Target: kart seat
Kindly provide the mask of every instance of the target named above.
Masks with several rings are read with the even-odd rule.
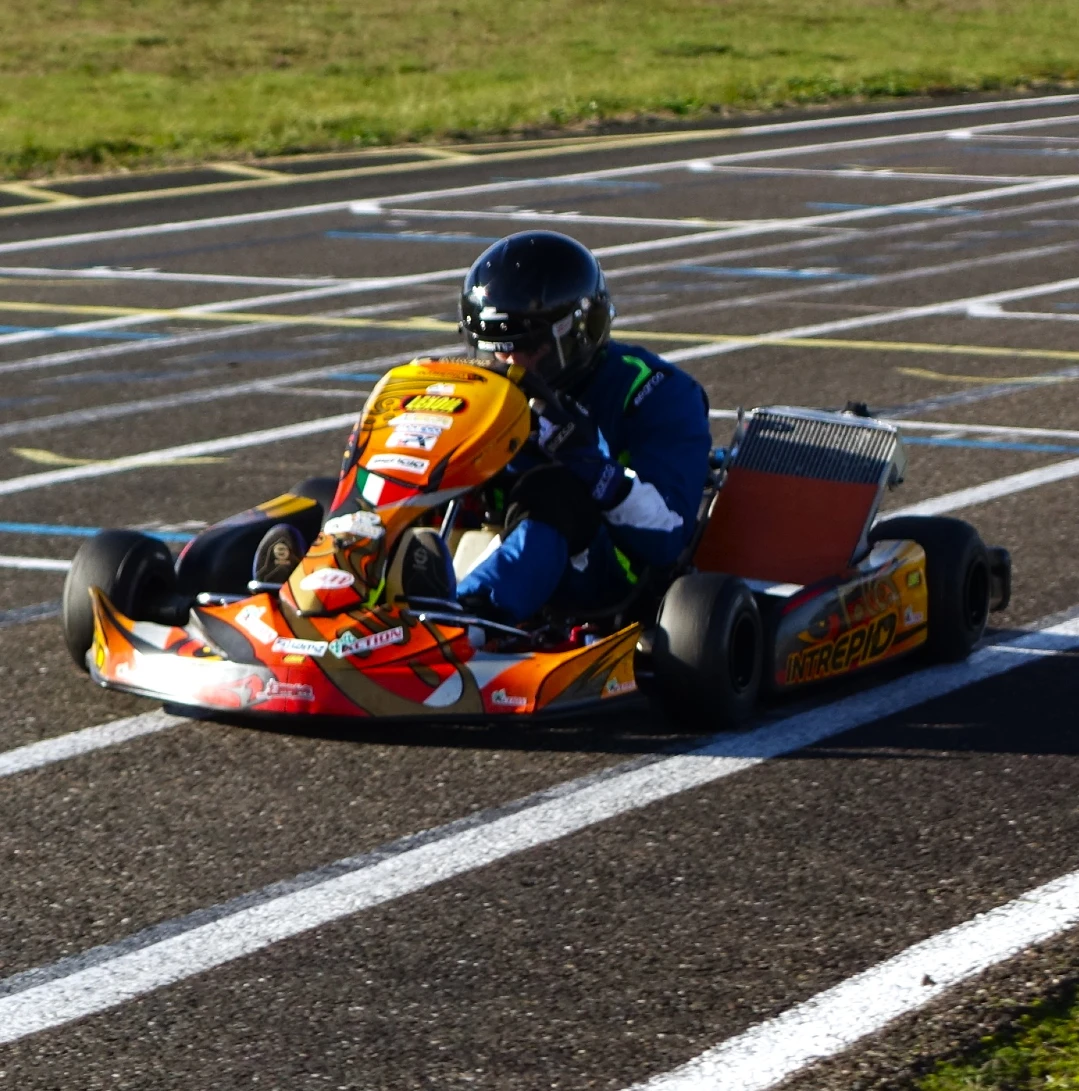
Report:
[[[449,546],[434,527],[410,527],[403,532],[394,549],[386,574],[385,601],[389,604],[401,599],[407,601],[413,597],[433,599],[452,600],[456,598],[456,578]]]
[[[462,579],[469,572],[494,549],[500,544],[501,539],[497,529],[484,528],[464,530],[460,535],[453,556],[453,567],[458,580]]]

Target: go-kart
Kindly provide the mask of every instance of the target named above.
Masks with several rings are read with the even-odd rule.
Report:
[[[497,528],[459,526],[469,501],[529,443],[539,382],[519,368],[433,358],[394,368],[375,386],[349,439],[339,477],[318,478],[203,531],[174,559],[162,541],[130,530],[105,530],[78,550],[63,593],[63,633],[74,660],[102,685],[190,708],[245,713],[468,719],[551,713],[627,701],[643,684],[672,710],[712,726],[733,726],[747,719],[762,691],[778,692],[845,675],[915,652],[939,661],[964,658],[983,634],[989,611],[1008,604],[1011,563],[1004,549],[988,549],[968,523],[946,518],[873,519],[885,489],[900,482],[906,463],[898,431],[856,409],[839,412],[769,406],[740,416],[730,447],[714,452],[692,538],[675,566],[642,572],[626,598],[601,611],[550,608],[519,626],[502,625],[435,594],[419,575],[450,547],[458,576],[496,543]],[[252,582],[252,558],[268,527],[288,523],[311,546],[281,585]]]

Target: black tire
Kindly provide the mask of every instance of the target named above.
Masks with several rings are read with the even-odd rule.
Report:
[[[323,523],[328,515],[338,486],[338,479],[333,477],[317,476],[308,478],[289,490],[292,494],[305,497],[316,501],[320,505]]]
[[[66,644],[75,664],[86,670],[86,654],[93,642],[94,624],[89,588],[97,586],[124,615],[136,620],[156,621],[157,611],[175,599],[176,581],[172,555],[163,541],[134,531],[126,530],[104,530],[83,544],[76,554],[65,581],[62,598],[62,622]]]
[[[248,593],[247,585],[252,576],[252,566],[256,551],[265,534],[275,523],[284,522],[296,529],[307,546],[319,534],[337,487],[336,479],[328,477],[311,477],[288,490],[292,496],[302,496],[315,501],[318,506],[295,512],[283,517],[274,518],[251,510],[240,520],[227,520],[203,530],[182,552],[177,567],[177,583],[179,594],[190,599],[203,592],[244,595]]]
[[[700,720],[706,729],[735,727],[745,722],[753,712],[762,678],[763,666],[763,628],[756,600],[744,582],[736,577],[714,573],[693,573],[676,579],[660,603],[652,652],[652,664],[658,689],[667,707],[678,716]]]
[[[991,586],[990,556],[987,548],[974,528],[962,520],[944,517],[918,516],[901,516],[879,522],[870,530],[869,543],[885,540],[913,540],[925,550],[927,571],[928,622],[927,655],[935,662],[955,662],[967,658],[984,633],[989,613]]]

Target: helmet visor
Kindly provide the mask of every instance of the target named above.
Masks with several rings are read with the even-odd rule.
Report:
[[[468,345],[477,358],[484,359],[513,355],[517,362],[548,380],[554,379],[567,365],[562,342],[574,323],[571,315],[566,317],[547,327],[512,333],[493,333],[490,340],[466,331]]]

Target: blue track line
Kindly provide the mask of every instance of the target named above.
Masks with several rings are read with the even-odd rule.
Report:
[[[494,237],[487,237],[469,234],[429,233],[431,234],[385,232],[347,231],[336,230],[325,232],[325,237],[339,239],[352,239],[422,243],[480,243],[489,244],[499,241]]]
[[[6,398],[0,398],[0,410],[4,409],[13,408],[22,405],[40,404],[41,402],[56,401],[56,395],[43,395],[41,396],[30,396]]]
[[[529,180],[529,186],[539,188],[570,188],[574,187],[612,191],[657,191],[663,188],[663,183],[636,180],[620,179],[569,178],[556,177],[552,178],[534,178]],[[490,182],[519,182],[519,177],[506,175],[495,175],[490,178]],[[387,208],[387,212],[394,210]]]
[[[45,327],[0,325],[0,333],[39,333],[59,337],[68,337],[80,339],[133,340],[155,340],[167,335],[160,334],[93,330],[70,330],[63,327]]]
[[[78,526],[59,524],[46,524],[23,522],[0,522],[0,533],[77,537],[91,538],[105,528],[100,527]],[[171,532],[141,531],[151,536],[167,542],[186,543],[195,536],[189,533]]]
[[[158,382],[172,380],[184,381],[199,375],[211,373],[217,369],[204,367],[195,369],[175,369],[157,372],[147,371],[115,371],[109,372],[103,371],[53,376],[38,381],[44,383],[66,385],[83,385]]]
[[[1079,445],[1047,444],[953,438],[949,437],[914,437],[903,434],[903,441],[905,445],[961,448],[1029,452],[1048,454],[1073,454],[1079,452]]]
[[[1079,444],[1073,445],[1031,443],[945,437],[912,436],[901,430],[904,444],[908,446],[923,446],[983,450],[994,450],[1037,453],[1042,454],[1079,454]]]
[[[693,272],[702,272],[720,276],[743,277],[753,277],[771,279],[856,280],[872,279],[870,274],[862,274],[846,273],[821,269],[790,269],[778,267],[733,267],[686,264],[677,266],[678,271]]]
[[[54,618],[60,616],[61,610],[61,600],[53,600],[0,612],[0,630],[15,627],[29,622]]]
[[[833,202],[806,202],[806,207],[814,210],[825,211],[850,211],[874,208],[879,209],[886,209],[897,214],[909,215],[942,216],[981,216],[981,211],[972,209],[950,208],[935,209],[931,208],[915,208],[893,207],[889,205]]]
[[[1053,157],[1074,157],[1079,155],[1079,150],[1071,148],[1043,148],[1039,149],[1011,147],[1002,147],[983,144],[976,141],[971,142],[963,141],[963,150],[973,152],[1000,156]]]

